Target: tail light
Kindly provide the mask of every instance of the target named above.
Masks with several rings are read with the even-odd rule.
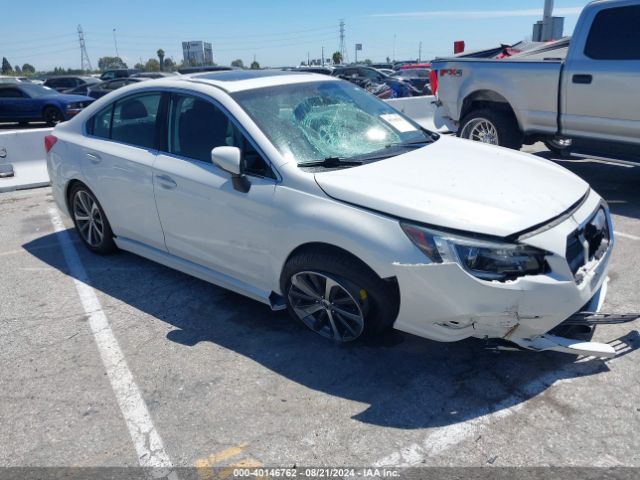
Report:
[[[433,69],[435,70],[431,70],[430,75],[429,73],[430,87],[434,96],[437,92],[438,86],[438,70]]]
[[[57,137],[53,135],[48,135],[44,137],[44,146],[46,153],[49,153],[50,151],[57,141]]]

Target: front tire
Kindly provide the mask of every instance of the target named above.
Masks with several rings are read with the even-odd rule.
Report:
[[[555,155],[562,157],[568,156],[570,152],[572,145],[572,140],[563,138],[553,138],[544,141],[545,146]]]
[[[118,249],[114,241],[114,236],[108,220],[101,206],[93,193],[84,185],[79,184],[74,186],[69,196],[69,202],[72,218],[77,232],[83,242],[88,249],[95,253],[102,254],[107,254],[112,253]]]
[[[523,141],[523,135],[518,126],[515,117],[509,112],[499,110],[479,109],[471,112],[464,117],[458,131],[458,137],[489,144],[518,150],[522,147]]]
[[[65,120],[61,110],[56,107],[51,106],[45,108],[43,112],[43,116],[45,123],[46,121],[47,126],[52,127]]]
[[[283,291],[286,298],[288,311],[292,317],[323,337],[342,343],[350,342],[362,337],[381,333],[391,327],[397,315],[399,302],[396,285],[381,279],[363,263],[346,253],[327,251],[295,255],[288,261],[283,270]]]

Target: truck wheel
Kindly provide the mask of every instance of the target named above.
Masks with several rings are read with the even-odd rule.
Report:
[[[505,111],[484,109],[480,109],[471,112],[464,117],[458,132],[459,137],[493,145],[501,146],[518,150],[522,147],[523,141],[523,134],[519,129],[515,117],[511,114]]]
[[[287,302],[287,308],[291,316],[322,336],[340,343],[350,342],[366,335],[377,334],[391,327],[398,313],[399,302],[395,290],[359,260],[339,252],[320,251],[296,255],[289,260],[282,271],[283,289]]]
[[[564,138],[553,138],[544,141],[545,146],[554,154],[563,157],[569,155],[572,144],[572,140]]]

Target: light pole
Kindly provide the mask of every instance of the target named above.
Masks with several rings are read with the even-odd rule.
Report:
[[[119,59],[118,44],[117,46],[116,30],[117,29],[113,28],[113,34],[115,49],[116,53],[116,57],[118,57]]]

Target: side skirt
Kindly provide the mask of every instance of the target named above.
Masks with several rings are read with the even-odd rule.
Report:
[[[272,302],[272,292],[258,289],[253,286],[222,273],[218,272],[184,259],[133,240],[128,239],[121,237],[116,237],[114,240],[117,246],[121,249],[143,257],[168,267],[245,296],[268,305],[275,309],[279,309]]]

